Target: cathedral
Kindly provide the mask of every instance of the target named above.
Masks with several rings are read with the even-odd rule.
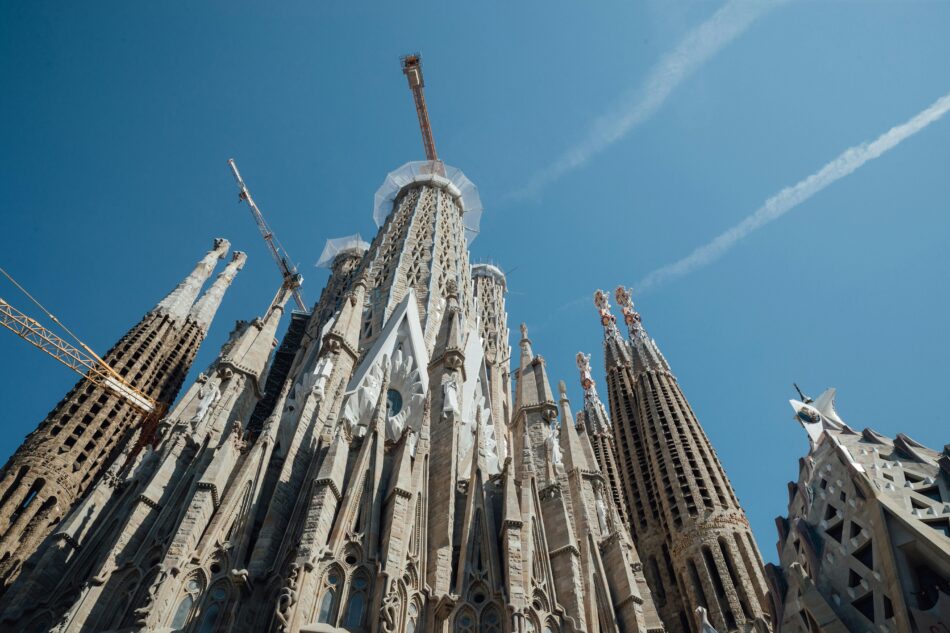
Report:
[[[505,304],[507,278],[497,266],[470,262],[469,245],[477,232],[481,205],[476,187],[461,171],[436,160],[407,163],[388,175],[376,196],[377,234],[369,245],[356,237],[331,241],[321,260],[331,275],[312,312],[291,312],[284,340],[274,343],[293,288],[282,284],[257,317],[238,322],[218,355],[163,418],[149,443],[108,429],[109,419],[130,420],[107,413],[73,431],[95,395],[77,386],[4,470],[0,519],[5,557],[18,560],[0,600],[0,630],[30,633],[232,632],[503,633],[694,633],[770,631],[768,591],[759,551],[726,473],[655,341],[647,335],[626,288],[615,293],[628,333],[621,334],[605,293],[598,291],[594,300],[603,329],[609,411],[599,397],[587,354],[576,356],[584,402],[571,405],[564,382],[554,383],[524,324],[515,331],[514,356]],[[152,372],[134,376],[173,398],[220,297],[245,257],[238,255],[203,301],[190,305],[227,244],[219,241],[190,278],[146,318],[151,322],[116,351],[151,363]],[[79,459],[61,446],[77,447],[94,434],[109,438],[91,448],[76,484],[62,485],[48,470],[60,467],[42,455]],[[177,356],[148,355],[155,327],[175,331]],[[24,514],[17,514],[33,485],[44,478]]]

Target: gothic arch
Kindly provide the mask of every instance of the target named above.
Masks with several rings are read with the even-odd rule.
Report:
[[[319,597],[316,603],[316,621],[320,623],[335,624],[343,589],[345,575],[343,571],[338,565],[334,564],[329,567],[323,577],[320,589]]]
[[[200,607],[196,612],[192,629],[193,633],[213,633],[221,628],[228,616],[226,608],[230,598],[231,590],[230,584],[225,578],[213,583],[205,593]]]
[[[170,615],[169,624],[172,630],[183,630],[193,618],[198,603],[207,585],[204,575],[199,569],[187,575],[178,592]]]

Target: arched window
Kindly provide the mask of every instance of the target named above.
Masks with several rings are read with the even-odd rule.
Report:
[[[226,587],[222,585],[215,585],[208,593],[208,601],[203,610],[200,624],[197,633],[214,633],[216,625],[225,603],[227,599],[228,593]]]
[[[456,617],[456,623],[454,629],[457,633],[475,633],[476,629],[476,622],[474,614],[471,610],[466,608],[461,611]]]
[[[171,628],[173,632],[177,632],[184,631],[191,617],[197,597],[200,595],[202,587],[201,583],[198,578],[192,577],[186,581],[184,594],[181,598],[175,610],[171,623]]]
[[[368,587],[369,583],[367,578],[363,573],[359,573],[354,576],[351,584],[350,593],[347,602],[345,617],[342,626],[347,629],[352,630],[359,630],[363,622],[366,608]]]
[[[340,573],[335,569],[331,569],[327,574],[324,584],[324,594],[320,604],[317,621],[320,623],[332,624],[333,617],[334,605],[341,577]]]
[[[417,628],[419,614],[419,610],[415,602],[411,602],[407,611],[407,620],[406,633],[415,633]]]
[[[479,633],[502,633],[502,622],[497,607],[490,605],[483,610],[481,615]]]

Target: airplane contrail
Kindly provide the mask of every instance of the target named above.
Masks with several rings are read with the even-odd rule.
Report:
[[[690,273],[717,260],[746,236],[782,216],[838,180],[852,173],[869,161],[877,158],[944,116],[950,109],[950,93],[941,97],[929,107],[904,123],[893,127],[873,141],[860,144],[849,148],[818,171],[792,186],[785,188],[770,198],[753,213],[709,242],[682,259],[653,271],[643,278],[637,286],[639,290],[645,290]]]
[[[595,120],[584,139],[565,152],[552,164],[534,174],[523,187],[509,194],[508,198],[524,198],[538,193],[541,188],[568,172],[587,163],[593,156],[619,140],[654,114],[680,84],[723,48],[740,35],[758,18],[781,2],[730,0],[707,20],[688,33],[673,50],[667,53],[650,72],[644,84],[627,94],[618,105]]]

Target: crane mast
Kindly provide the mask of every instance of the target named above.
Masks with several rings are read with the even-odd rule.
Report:
[[[268,225],[262,213],[254,201],[247,186],[243,180],[233,159],[229,159],[228,162],[239,188],[239,199],[248,203],[255,221],[271,255],[282,274],[284,286],[290,291],[299,310],[307,312],[307,307],[299,290],[302,281],[302,277],[291,262],[286,252],[276,239],[274,234]]]
[[[407,55],[401,58],[403,72],[406,76],[413,96],[417,113],[427,160],[432,161],[438,161],[438,159],[424,95],[424,81],[422,71],[421,55],[417,53]]]

